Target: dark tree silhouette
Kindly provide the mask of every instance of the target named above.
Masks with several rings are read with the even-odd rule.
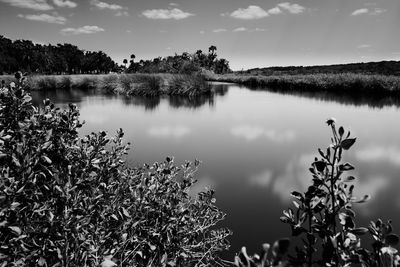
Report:
[[[0,74],[5,73],[12,73],[20,70],[25,72],[29,72],[47,74],[69,74],[92,73],[105,73],[118,70],[118,65],[107,55],[103,51],[94,52],[81,50],[76,46],[69,44],[45,45],[39,44],[35,44],[31,41],[25,40],[17,40],[13,41],[3,36],[0,36]]]

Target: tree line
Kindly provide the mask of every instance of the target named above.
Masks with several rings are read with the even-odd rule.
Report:
[[[141,73],[179,73],[188,74],[206,69],[219,74],[230,72],[229,63],[226,59],[218,59],[216,51],[217,49],[215,45],[209,46],[208,53],[198,50],[192,54],[185,52],[180,55],[176,54],[173,56],[163,57],[158,57],[152,60],[142,60],[135,62],[136,57],[133,53],[130,57],[129,65],[127,66],[128,60],[124,58],[123,65],[119,65],[111,59],[112,58],[102,51],[87,51],[80,49],[76,46],[68,43],[54,45],[50,44],[45,45],[41,44],[36,44],[29,40],[17,40],[13,41],[5,37],[0,35],[0,74],[8,74],[20,71],[31,73],[50,74],[97,74],[114,72]]]
[[[29,40],[17,40],[13,41],[3,36],[0,36],[0,74],[13,73],[20,70],[21,71],[32,73],[53,74],[72,74],[95,73],[107,73],[118,70],[118,64],[113,61],[109,56],[102,51],[92,52],[94,51],[85,51],[80,49],[76,46],[67,43],[54,45],[48,44],[49,45],[35,44]]]
[[[242,74],[259,75],[269,76],[267,75],[301,75],[308,74],[327,73],[334,74],[345,73],[368,74],[393,75],[400,76],[400,61],[381,61],[379,62],[353,63],[347,64],[324,65],[310,66],[294,66],[278,67],[258,68],[250,69],[246,71],[238,71]]]

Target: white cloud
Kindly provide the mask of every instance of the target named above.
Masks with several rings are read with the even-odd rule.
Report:
[[[173,3],[169,3],[170,6],[179,6],[179,4],[175,3],[171,2]]]
[[[39,21],[50,23],[59,24],[65,24],[67,20],[65,17],[57,15],[42,14],[38,15],[25,15],[19,14],[18,17],[28,19],[26,20]]]
[[[200,34],[205,34],[205,32],[206,31],[202,30],[201,29]]]
[[[400,166],[400,149],[394,147],[372,146],[357,151],[356,154],[356,158],[361,161],[369,162],[374,163],[372,162],[382,161],[389,162],[394,165],[399,166]]]
[[[61,30],[61,33],[65,35],[69,35],[88,34],[92,34],[105,31],[103,28],[96,26],[91,26],[87,25],[82,27],[76,28],[66,28]]]
[[[350,15],[355,16],[363,14],[366,14],[370,11],[366,8],[360,8],[362,9],[358,9],[354,11],[354,12]]]
[[[287,130],[287,131],[280,132],[273,130],[267,130],[261,127],[257,126],[240,125],[240,126],[233,127],[230,132],[234,136],[243,138],[247,140],[248,141],[252,141],[262,137],[266,138],[271,141],[274,142],[281,143],[293,141],[295,138],[295,133],[291,131]]]
[[[302,6],[298,4],[292,4],[288,2],[285,2],[283,3],[278,4],[278,8],[279,7],[283,9],[284,9],[293,14],[297,14],[301,13],[305,11],[305,7]]]
[[[294,190],[303,191],[308,187],[312,179],[311,175],[308,170],[308,166],[313,162],[314,154],[304,154],[294,159],[288,163],[283,173],[273,175],[272,171],[267,169],[257,175],[250,177],[249,182],[248,182],[250,186],[254,186],[261,187],[270,188],[273,193],[280,197],[283,202],[287,203],[292,200],[289,196],[290,196],[290,192]]]
[[[25,8],[37,10],[42,11],[46,11],[54,9],[53,6],[49,5],[46,0],[0,0],[1,2],[6,3],[12,6],[20,8]]]
[[[53,0],[53,2],[56,6],[60,7],[64,7],[73,8],[77,7],[77,3],[74,2],[69,0]]]
[[[269,14],[274,14],[272,15],[280,14],[282,13],[281,9],[277,6],[278,7],[275,7],[269,10],[268,11]]]
[[[362,45],[358,45],[357,48],[362,49],[369,48],[372,46],[368,44],[360,44]]]
[[[142,12],[142,16],[143,14],[146,18],[153,19],[172,19],[179,20],[187,18],[191,16],[194,16],[194,14],[186,12],[183,11],[177,8],[172,8],[174,9],[158,9],[146,10]]]
[[[256,19],[260,19],[269,16],[268,12],[261,8],[261,7],[253,5],[248,6],[250,7],[243,9],[244,8],[240,8],[230,13],[230,16],[234,18],[247,20]]]
[[[266,29],[260,28],[254,28],[256,29],[251,29],[250,32],[262,32],[266,31]]]
[[[374,8],[370,13],[370,15],[379,15],[386,12],[388,10],[381,8]]]
[[[247,140],[248,141],[252,141],[262,136],[264,132],[264,129],[260,127],[254,126],[250,126],[244,125],[242,126],[238,126],[231,129],[231,134],[237,137],[241,137]]]
[[[254,32],[262,32],[266,31],[266,30],[262,28],[258,28],[250,29],[243,27],[239,27],[234,29],[233,28],[232,32],[251,32],[249,33]]]
[[[174,138],[178,139],[190,133],[191,131],[188,127],[182,126],[173,126],[175,127],[167,126],[162,126],[160,127],[152,127],[148,130],[148,134],[154,137],[161,138]]]
[[[239,28],[234,29],[233,32],[240,32],[247,31],[247,28],[243,27],[239,27]]]
[[[272,181],[273,175],[272,171],[268,170],[265,170],[265,171],[257,175],[250,177],[249,181],[250,185],[252,185],[267,188],[265,187],[269,187]]]
[[[128,11],[124,10],[123,11],[119,11],[114,15],[119,16],[129,16],[129,15]]]
[[[214,29],[213,32],[216,33],[226,32],[227,30],[223,28],[218,28],[220,29]]]
[[[253,19],[258,19],[262,18],[267,17],[270,15],[275,15],[282,14],[284,10],[285,11],[292,14],[298,14],[303,12],[307,9],[306,8],[298,4],[292,4],[288,2],[279,3],[276,7],[272,8],[267,11],[258,6],[252,5],[251,5],[247,8],[243,9],[241,7],[228,15],[234,18],[250,20]],[[222,16],[226,16],[228,14],[224,13],[223,12]]]
[[[98,8],[104,10],[102,9],[117,10],[121,10],[125,8],[120,5],[115,4],[111,4],[104,2],[102,2],[98,0],[91,0],[90,3]]]

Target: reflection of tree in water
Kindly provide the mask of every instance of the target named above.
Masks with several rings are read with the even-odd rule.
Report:
[[[220,83],[222,84],[213,84],[213,91],[216,95],[221,96],[223,96],[228,92],[229,84],[224,84]]]
[[[171,107],[176,108],[190,108],[195,109],[200,107],[206,104],[208,104],[208,106],[214,106],[215,104],[214,95],[212,94],[208,94],[210,95],[201,95],[194,97],[175,96],[171,96],[168,98],[169,104]]]
[[[356,92],[355,93],[339,91],[340,92],[316,91],[300,91],[288,90],[265,88],[254,88],[244,87],[252,90],[272,92],[287,95],[292,95],[307,98],[318,99],[316,100],[331,102],[335,102],[346,105],[361,106],[365,105],[369,107],[376,108],[390,107],[391,106],[400,107],[400,94],[391,94],[382,92],[376,93],[370,93],[366,92],[362,93]]]
[[[94,90],[85,90],[73,89],[65,90],[67,89],[63,89],[61,90],[44,90],[32,91],[30,92],[32,96],[32,103],[36,106],[43,106],[43,100],[45,99],[49,99],[53,102],[58,103],[79,103],[85,97],[89,95],[94,95],[96,94]]]
[[[124,104],[127,105],[143,106],[145,109],[146,110],[150,111],[155,109],[160,103],[161,98],[160,97],[160,96],[149,97],[139,96],[134,96],[132,97],[126,96],[122,98]]]

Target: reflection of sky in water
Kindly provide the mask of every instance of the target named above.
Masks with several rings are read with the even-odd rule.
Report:
[[[197,192],[208,185],[217,190],[217,203],[228,215],[224,223],[234,231],[232,239],[232,253],[238,251],[243,244],[253,251],[262,243],[290,235],[288,227],[279,222],[280,213],[292,202],[288,194],[293,190],[304,190],[309,183],[308,169],[319,147],[324,148],[329,145],[330,131],[324,121],[331,116],[337,118],[339,124],[352,131],[353,135],[358,137],[356,145],[344,156],[344,160],[354,164],[357,168],[352,174],[357,177],[355,195],[372,194],[371,201],[358,207],[360,225],[366,225],[371,218],[393,219],[395,228],[400,229],[400,197],[398,193],[400,186],[399,174],[400,166],[400,129],[397,125],[400,118],[400,110],[392,105],[393,101],[380,100],[370,103],[364,99],[318,96],[311,98],[260,91],[252,91],[232,85],[219,85],[217,95],[198,99],[166,98],[145,99],[141,98],[129,99],[113,96],[102,96],[79,92],[54,92],[40,95],[35,93],[35,100],[48,97],[63,105],[71,101],[79,104],[82,120],[86,120],[86,124],[82,130],[83,134],[102,129],[114,134],[119,127],[124,128],[126,140],[133,143],[129,161],[135,164],[149,163],[162,160],[167,156],[173,155],[178,164],[187,160],[199,159],[203,162],[197,174],[198,183],[192,192]],[[377,108],[388,103],[387,107]]]

